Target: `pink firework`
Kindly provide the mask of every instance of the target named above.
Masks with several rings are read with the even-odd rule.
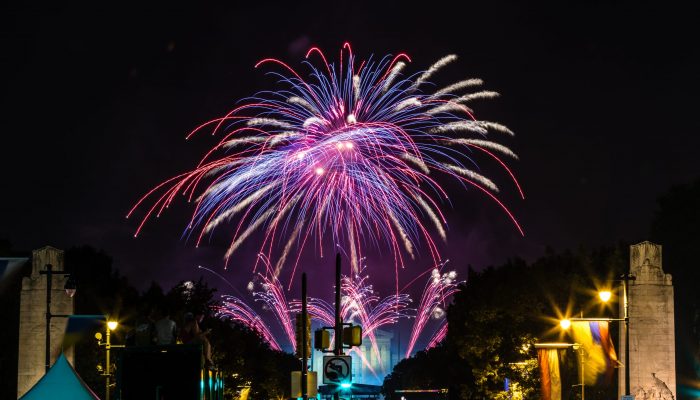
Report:
[[[439,320],[441,327],[431,339],[428,346],[431,347],[437,344],[446,335],[447,327],[444,319],[445,313],[444,308],[448,298],[458,291],[458,286],[461,282],[456,281],[457,275],[455,271],[451,271],[444,273],[442,271],[446,263],[439,264],[436,268],[431,270],[429,279],[422,294],[421,299],[417,308],[415,318],[405,356],[409,358],[412,354],[417,341],[423,332],[429,320],[434,319]]]

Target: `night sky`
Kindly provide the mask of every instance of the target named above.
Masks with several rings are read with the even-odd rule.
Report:
[[[252,67],[262,58],[277,57],[297,66],[309,47],[316,44],[334,59],[345,40],[359,57],[407,52],[414,60],[406,70],[416,73],[450,52],[461,57],[438,78],[442,84],[470,76],[485,79],[485,88],[502,93],[500,98],[475,104],[478,118],[503,122],[517,134],[506,142],[521,158],[511,164],[523,186],[527,197],[523,201],[496,165],[481,165],[503,190],[502,197],[511,208],[527,233],[522,238],[505,214],[482,194],[450,187],[453,208],[447,211],[449,234],[443,253],[460,272],[469,263],[478,269],[517,256],[530,260],[542,255],[547,244],[557,249],[646,240],[657,197],[676,184],[687,183],[700,176],[698,100],[700,63],[696,13],[678,6],[599,2],[531,5],[462,2],[459,8],[429,1],[417,8],[400,1],[386,7],[355,1],[343,5],[288,2],[284,7],[261,2],[189,5],[167,3],[146,9],[115,3],[115,7],[64,5],[53,7],[3,8],[0,12],[2,83],[0,182],[0,238],[10,239],[15,249],[28,250],[49,244],[59,248],[88,244],[105,250],[135,285],[144,289],[154,278],[166,288],[180,280],[199,276],[198,264],[221,271],[225,242],[217,239],[197,249],[181,237],[193,207],[180,201],[159,219],[150,222],[139,239],[132,238],[139,219],[125,220],[125,214],[139,197],[162,180],[190,169],[217,139],[205,134],[186,142],[183,137],[198,124],[226,113],[242,98],[263,89],[275,89],[275,79]],[[253,239],[246,244],[225,275],[236,285],[247,281],[258,244]],[[384,258],[372,254],[368,262],[378,283],[393,281],[393,260],[385,253]],[[332,257],[309,256],[303,268],[321,278],[331,271]],[[401,273],[405,281],[432,264],[427,253]]]

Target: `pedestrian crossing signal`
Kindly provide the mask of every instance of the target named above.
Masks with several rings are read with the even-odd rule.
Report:
[[[343,328],[343,335],[342,333],[343,344],[350,347],[362,345],[362,327],[358,325],[351,325]]]
[[[314,332],[314,349],[323,351],[330,347],[330,334],[327,330],[323,329],[319,329]]]
[[[296,315],[296,349],[295,353],[298,358],[309,358],[311,351],[311,320],[307,312],[306,317],[306,352],[305,356],[302,356],[302,337],[303,333],[302,322],[303,321],[301,312]]]

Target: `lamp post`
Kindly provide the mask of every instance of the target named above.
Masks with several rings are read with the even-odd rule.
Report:
[[[625,323],[625,346],[624,350],[625,356],[624,360],[625,380],[625,395],[630,396],[630,374],[629,345],[629,310],[628,291],[629,281],[633,281],[636,279],[634,275],[628,274],[623,274],[618,281],[622,283],[623,299],[623,318],[569,318],[560,320],[560,327],[565,330],[569,329],[571,325],[571,321],[609,322],[618,321]],[[612,297],[611,291],[607,290],[602,290],[597,293],[599,298],[603,303],[607,303]]]
[[[47,275],[46,294],[46,316],[45,339],[45,372],[48,372],[50,368],[51,358],[51,331],[50,326],[51,318],[56,317],[66,318],[70,316],[66,314],[51,314],[51,296],[53,275],[59,275],[70,276],[70,273],[63,271],[54,271],[52,264],[46,264],[46,269],[39,271],[40,275]],[[69,277],[64,286],[66,293],[69,297],[73,297],[76,291],[76,281]]]
[[[625,356],[624,361],[625,377],[625,395],[630,396],[630,369],[629,340],[629,300],[628,295],[629,281],[633,281],[637,278],[633,275],[627,273],[622,275],[618,281],[622,283],[623,295],[623,318],[613,319],[617,321],[624,321],[625,325],[625,350],[624,348]],[[611,291],[599,291],[599,297],[605,304],[611,299]]]
[[[106,323],[107,327],[105,333],[105,341],[103,344],[101,340],[103,336],[98,332],[95,336],[98,341],[98,346],[103,346],[105,349],[105,366],[104,371],[102,374],[105,378],[105,400],[110,400],[110,388],[111,368],[110,351],[112,347],[117,348],[121,348],[125,346],[121,345],[111,345],[111,331],[115,330],[118,326],[118,322],[108,318]]]

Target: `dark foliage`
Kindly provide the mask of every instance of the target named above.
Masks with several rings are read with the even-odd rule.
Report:
[[[503,390],[506,377],[519,386],[524,398],[537,398],[539,391],[539,380],[534,343],[542,341],[567,339],[557,329],[557,320],[564,315],[578,314],[602,316],[612,316],[615,305],[601,308],[594,299],[595,289],[604,285],[622,272],[624,264],[624,245],[612,248],[603,248],[593,251],[566,252],[559,254],[550,251],[541,259],[530,265],[520,260],[513,260],[497,268],[489,268],[479,273],[469,269],[467,282],[455,296],[452,304],[448,309],[448,336],[441,346],[418,354],[398,364],[384,382],[384,392],[389,395],[396,389],[448,388],[452,399],[505,399],[509,395]],[[569,355],[562,364],[564,398],[574,398],[578,392],[571,385],[576,382],[575,356]],[[596,399],[616,397],[616,384],[588,389],[587,398]]]

